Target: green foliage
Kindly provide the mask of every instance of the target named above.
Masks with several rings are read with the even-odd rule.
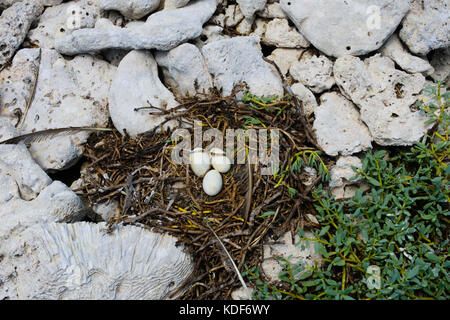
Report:
[[[362,162],[362,169],[354,173],[371,187],[366,192],[358,190],[353,198],[343,201],[337,201],[320,185],[313,193],[317,219],[321,227],[313,231],[314,239],[304,239],[303,230],[298,230],[301,239],[315,242],[317,251],[321,253],[325,263],[319,268],[311,268],[303,279],[294,282],[289,275],[299,266],[291,267],[286,263],[280,276],[281,284],[269,286],[263,282],[256,267],[248,268],[246,274],[256,287],[255,298],[266,299],[446,299],[450,298],[449,255],[449,167],[448,110],[449,94],[442,94],[443,88],[439,85],[426,90],[435,98],[432,104],[420,105],[421,111],[429,117],[434,127],[421,141],[412,147],[398,150],[367,152]],[[372,265],[379,269],[380,285],[374,288],[370,285],[373,278],[368,272]]]

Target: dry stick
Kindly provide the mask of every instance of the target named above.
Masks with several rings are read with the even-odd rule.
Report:
[[[35,92],[37,85],[40,67],[41,53],[41,48],[39,48],[39,53],[37,61],[38,62],[37,67],[35,73],[35,78],[30,97],[29,98],[26,105],[24,114],[18,126],[18,131],[20,132],[22,128],[26,118],[32,102],[34,99]]]
[[[247,161],[248,167],[247,165],[248,171],[248,187],[246,195],[246,200],[244,208],[244,219],[243,228],[245,228],[249,217],[249,213],[251,208],[252,198],[253,182],[253,178],[252,167],[251,165],[249,156],[247,157]]]
[[[231,256],[227,250],[223,243],[218,236],[214,231],[209,225],[207,219],[206,221],[206,225],[214,235],[218,241],[222,248],[226,254],[232,265],[242,285],[246,291],[247,294],[250,300],[252,300],[250,292],[243,279],[241,274],[240,274],[239,270],[233,260]]]
[[[305,129],[306,136],[309,142],[315,146],[318,150],[323,151],[323,149],[319,146],[314,138],[314,134],[311,129],[308,122],[307,122],[303,109],[296,96],[293,92],[291,88],[288,84],[285,78],[282,74],[278,66],[273,62],[269,60],[265,59],[263,59],[267,62],[273,65],[279,74],[282,80],[283,84],[283,85],[288,92],[291,96],[293,100],[300,117],[300,120],[302,124]]]

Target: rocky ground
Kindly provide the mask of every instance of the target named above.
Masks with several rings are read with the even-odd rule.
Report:
[[[244,83],[252,94],[261,97],[284,96],[286,82],[302,104],[318,145],[329,157],[336,157],[329,186],[338,198],[351,197],[355,188],[351,166],[362,166],[358,154],[375,146],[409,146],[419,141],[430,127],[414,105],[426,99],[423,89],[434,80],[449,84],[450,64],[450,2],[446,0],[371,0],[337,1],[315,0],[73,0],[0,0],[0,141],[46,129],[74,127],[107,127],[111,119],[114,128],[133,137],[158,127],[165,120],[164,116],[134,110],[148,104],[159,109],[169,110],[178,106],[184,99],[218,91],[222,97],[229,96],[237,85]],[[173,236],[130,225],[120,226],[109,233],[104,233],[105,223],[86,222],[85,204],[69,186],[51,178],[73,167],[82,158],[90,132],[78,132],[60,135],[25,144],[0,144],[0,299],[161,299],[173,297],[194,271],[194,261]],[[311,263],[321,260],[315,253],[301,251],[290,242],[291,234],[286,234],[273,246],[265,245],[263,267],[269,280],[275,278],[280,268],[273,256],[290,256]],[[95,209],[101,215],[115,209],[101,206]]]

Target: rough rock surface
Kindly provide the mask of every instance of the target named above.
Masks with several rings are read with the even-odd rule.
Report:
[[[293,92],[302,103],[304,112],[307,117],[311,116],[314,112],[318,105],[316,98],[312,92],[306,87],[303,84],[299,83],[295,83],[295,84],[291,86],[291,88]]]
[[[316,93],[320,93],[331,88],[335,83],[333,76],[333,62],[323,55],[317,56],[309,54],[304,54],[300,60],[292,64],[290,68],[290,73],[294,79],[298,80],[312,91]]]
[[[135,50],[126,55],[120,63],[110,89],[109,102],[109,110],[111,118],[116,129],[123,133],[123,128],[132,136],[148,131],[158,126],[164,122],[164,116],[151,115],[151,110],[147,109],[135,111],[135,108],[146,107],[149,103],[153,106],[164,109],[170,109],[178,105],[172,93],[163,85],[158,77],[157,63],[150,52],[146,50]],[[164,126],[172,126],[176,124],[176,121],[170,121]]]
[[[314,241],[301,240],[297,233],[294,238],[294,243],[292,243],[292,236],[291,232],[287,232],[279,239],[276,244],[267,244],[263,246],[263,261],[261,264],[261,268],[265,275],[268,277],[269,281],[275,281],[279,280],[279,274],[282,270],[282,265],[283,263],[276,258],[281,257],[289,261],[290,265],[299,264],[299,263],[306,268],[311,267],[315,265],[320,266],[322,263],[322,258],[320,254],[315,251]],[[305,238],[314,238],[313,234],[309,232],[305,232]],[[307,270],[299,271],[294,277],[297,279]]]
[[[171,9],[180,8],[185,6],[191,1],[189,0],[163,0],[160,2],[164,1],[163,8],[166,9]]]
[[[9,175],[16,183],[22,199],[28,201],[34,199],[47,186],[51,183],[51,179],[48,176],[34,161],[24,144],[17,145],[0,145],[0,175]]]
[[[186,41],[200,36],[203,24],[210,18],[216,9],[216,0],[197,0],[190,3],[185,7],[178,9],[160,11],[150,15],[145,23],[136,28],[122,28],[114,26],[90,28],[76,30],[69,34],[56,40],[56,49],[63,54],[72,55],[80,53],[89,52],[112,48],[119,49],[148,49],[169,50]]]
[[[213,80],[207,69],[204,59],[199,49],[194,45],[186,43],[179,46],[169,51],[158,51],[155,55],[155,59],[159,66],[163,68],[164,81],[172,90],[175,95],[181,97],[195,96],[198,93],[208,93],[213,86]]]
[[[418,141],[423,135],[428,127],[425,125],[426,117],[416,110],[411,108],[415,103],[425,84],[425,79],[422,75],[417,73],[412,75],[396,69],[393,61],[386,57],[376,55],[363,61],[357,57],[347,56],[337,59],[334,68],[334,76],[342,92],[348,97],[360,108],[361,118],[367,125],[375,141],[381,145],[410,145]]]
[[[139,19],[156,10],[159,6],[160,0],[99,0],[99,5],[101,9],[106,10],[115,10],[120,12],[121,14],[130,19]]]
[[[303,35],[315,47],[329,56],[339,57],[347,54],[354,55],[361,55],[369,53],[380,48],[383,44],[396,29],[409,9],[408,0],[355,0],[351,1],[343,0],[330,1],[326,0],[280,0],[281,7]],[[371,17],[377,13],[371,11],[375,6],[381,8],[379,26]]]
[[[51,223],[41,223],[24,231],[8,246],[1,248],[6,252],[4,260],[0,263],[15,268],[9,281],[0,286],[0,296],[24,299],[167,299],[170,293],[177,289],[193,271],[193,264],[190,256],[184,252],[182,247],[175,247],[176,238],[166,235],[154,233],[141,228],[130,226],[118,227],[110,235],[105,232],[106,227],[104,223],[94,224],[82,222],[73,224]],[[21,244],[23,248],[14,248],[14,244]],[[7,271],[2,269],[3,274]]]
[[[217,88],[221,90],[223,96],[230,95],[234,87],[240,83],[245,82],[248,86],[251,93],[260,96],[283,95],[283,88],[281,80],[279,76],[270,64],[264,61],[261,50],[258,45],[258,39],[254,37],[233,37],[235,38],[221,40],[209,43],[202,48],[202,52],[204,56],[209,71],[214,77],[214,83]]]
[[[43,10],[43,7],[41,3],[27,0],[22,2],[17,2],[7,9],[3,11],[0,17],[0,71],[6,63],[11,59],[24,40],[33,21],[39,17]]]
[[[292,49],[278,48],[272,51],[271,55],[267,56],[267,59],[274,62],[278,67],[283,76],[286,76],[292,64],[298,61],[304,51],[303,49]]]
[[[264,10],[256,12],[257,15],[264,18],[267,18],[271,19],[276,18],[285,19],[289,18],[287,16],[281,8],[280,4],[277,2],[273,2],[275,3],[269,3],[265,6]]]
[[[433,50],[450,46],[450,4],[448,0],[429,0],[425,1],[419,0],[410,0],[411,9],[405,18],[402,24],[402,28],[399,33],[400,38],[402,39],[413,53],[420,55],[424,55]]]
[[[449,80],[450,70],[450,47],[448,48],[441,49],[434,51],[430,63],[434,67],[435,71],[431,76],[435,81],[443,81],[444,83]]]
[[[39,18],[37,26],[28,33],[27,40],[30,44],[42,48],[55,49],[55,39],[62,37],[74,30],[85,28],[93,28],[100,14],[100,10],[96,2],[88,0],[77,0],[68,2],[52,7],[46,8],[42,15]]]
[[[39,49],[22,49],[17,52],[12,61],[11,65],[0,72],[0,113],[2,118],[6,120],[6,119],[15,126],[20,126],[25,112],[26,107],[31,97],[32,92],[36,79],[39,66]]]
[[[280,19],[276,18],[268,22],[265,28],[265,32],[262,40],[265,44],[285,48],[305,48],[309,47],[310,43],[293,27],[289,26],[287,19]]]
[[[108,90],[115,72],[115,68],[106,62],[88,55],[80,55],[71,60],[67,61],[54,50],[42,49],[38,79],[33,100],[23,124],[22,133],[27,133],[46,129],[83,126],[106,126],[108,119]],[[67,134],[32,143],[30,149],[34,159],[44,168],[59,170],[69,167],[81,156],[84,144],[89,134],[85,133]]]
[[[362,169],[362,162],[358,157],[350,156],[345,157],[340,157],[330,171],[330,175],[331,179],[329,185],[331,190],[331,194],[334,195],[337,200],[341,199],[345,199],[352,198],[355,194],[358,189],[366,190],[369,186],[360,183],[361,179],[353,169],[352,166],[358,169]]]
[[[372,139],[368,129],[360,119],[359,113],[354,105],[349,101],[338,93],[333,92],[323,94],[320,99],[321,105],[314,110],[315,120],[313,125],[318,143],[328,155],[335,156],[339,154],[344,155],[350,155],[370,148]]]
[[[253,18],[256,11],[258,11],[263,10],[266,4],[267,0],[236,0],[237,4],[238,3],[243,14],[247,19],[249,19]]]
[[[1,0],[0,4],[0,8],[7,8],[14,4],[15,3],[23,1],[24,0]],[[63,0],[38,0],[42,5],[47,6],[52,6],[60,4]]]
[[[423,58],[410,54],[407,49],[404,48],[400,40],[395,33],[386,43],[381,50],[382,55],[390,58],[396,62],[404,71],[411,73],[423,73],[424,75],[428,75],[432,74],[434,70],[433,68],[426,58]]]

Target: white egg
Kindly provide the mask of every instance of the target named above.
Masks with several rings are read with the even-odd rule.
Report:
[[[219,155],[223,155],[225,154],[223,150],[219,148],[215,148],[217,147],[213,148],[209,151],[209,153],[211,157]]]
[[[231,167],[231,162],[229,158],[223,155],[218,155],[220,156],[213,156],[211,159],[211,163],[214,169],[218,171],[218,172],[225,173],[229,171]]]
[[[203,189],[206,194],[210,196],[214,196],[218,194],[221,191],[223,183],[221,174],[218,171],[214,170],[210,170],[205,176],[203,179]]]
[[[190,156],[190,163],[192,170],[194,174],[200,177],[202,176],[209,170],[211,163],[209,155],[205,152],[204,152],[199,148],[195,148],[192,152]]]

